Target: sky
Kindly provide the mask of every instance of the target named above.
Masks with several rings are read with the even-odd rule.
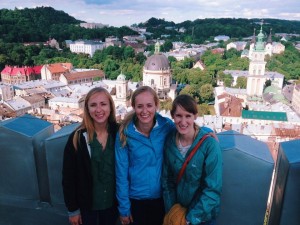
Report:
[[[110,26],[120,27],[145,22],[152,17],[163,19],[177,23],[189,20],[193,21],[197,19],[214,18],[270,18],[290,20],[300,20],[300,0],[208,0],[41,0],[18,0],[0,1],[0,8],[12,9],[33,8],[41,6],[50,6],[57,10],[61,10],[79,20],[87,22],[92,22],[106,24]]]

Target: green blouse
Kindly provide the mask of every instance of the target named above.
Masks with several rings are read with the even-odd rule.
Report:
[[[113,206],[115,198],[115,162],[114,143],[113,138],[109,134],[105,150],[97,139],[95,132],[93,140],[90,144],[91,150],[91,162],[93,181],[93,210],[101,210],[109,208]]]

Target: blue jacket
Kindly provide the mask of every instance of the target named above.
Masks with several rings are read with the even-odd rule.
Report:
[[[176,179],[185,159],[189,154],[193,148],[207,131],[201,128],[184,159],[179,151],[176,144],[176,131],[172,132],[166,139],[164,153],[164,159],[162,179],[163,193],[166,211],[169,211],[172,206],[176,203],[179,203],[187,209],[186,219],[192,223],[190,224],[199,224],[204,221],[208,221],[215,218],[219,212],[220,208],[220,198],[222,186],[222,157],[219,143],[212,137],[208,137],[202,144],[188,164],[179,184],[176,186]]]
[[[119,204],[119,212],[121,216],[128,216],[131,214],[130,209],[131,205],[130,202],[130,198],[141,200],[142,199],[153,199],[162,197],[161,178],[163,155],[163,148],[166,135],[175,127],[171,120],[156,113],[155,117],[156,119],[156,124],[150,133],[150,137],[147,137],[138,132],[135,127],[132,120],[125,131],[126,138],[126,144],[123,148],[120,140],[119,133],[117,134],[115,147],[116,165],[116,191]]]

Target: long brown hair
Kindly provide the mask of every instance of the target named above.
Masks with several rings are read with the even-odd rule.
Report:
[[[197,103],[196,102],[194,98],[189,95],[185,94],[181,94],[183,95],[178,95],[174,100],[172,104],[172,107],[170,112],[172,117],[174,116],[176,109],[179,105],[181,107],[188,112],[194,114],[192,115],[197,115],[198,113]]]
[[[152,95],[156,106],[158,107],[159,105],[159,99],[157,94],[151,87],[147,86],[141,86],[134,91],[131,98],[131,105],[134,109],[135,105],[136,97],[142,93],[147,92],[148,92]],[[135,116],[135,111],[133,110],[127,114],[121,124],[120,127],[119,131],[121,143],[122,143],[122,146],[125,146],[126,142],[126,139],[125,130],[127,127],[129,123]]]
[[[81,124],[77,129],[77,131],[82,129],[86,129],[88,134],[88,142],[92,141],[95,129],[94,122],[89,112],[88,108],[88,104],[89,100],[94,94],[99,93],[104,93],[107,97],[109,101],[111,111],[109,116],[108,118],[108,122],[109,124],[116,123],[116,112],[114,102],[111,96],[107,90],[105,88],[101,87],[95,87],[88,92],[85,98],[84,106],[83,119],[82,123]],[[78,136],[78,132],[75,132],[73,140],[73,144],[75,147],[76,150],[77,148]]]

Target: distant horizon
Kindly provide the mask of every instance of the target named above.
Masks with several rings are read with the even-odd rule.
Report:
[[[95,23],[100,23],[115,27],[128,26],[135,24],[143,23],[153,17],[159,19],[163,19],[177,24],[188,20],[193,21],[199,19],[218,19],[222,18],[241,19],[274,19],[300,21],[300,5],[298,0],[287,0],[283,3],[278,0],[272,0],[263,2],[258,0],[247,1],[227,0],[217,0],[208,2],[205,0],[187,0],[183,1],[175,0],[160,1],[156,0],[146,0],[142,1],[136,0],[106,0],[102,1],[92,0],[78,0],[74,1],[68,0],[60,1],[62,0],[32,0],[26,1],[12,0],[8,2],[0,2],[0,9],[8,9],[12,10],[16,8],[19,9],[41,7],[51,7],[59,11],[63,11],[78,20]]]

